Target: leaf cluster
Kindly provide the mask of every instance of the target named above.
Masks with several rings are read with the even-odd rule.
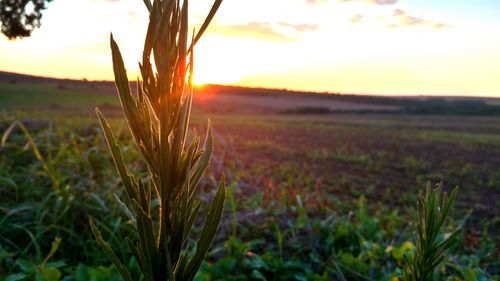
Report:
[[[416,228],[417,232],[416,251],[415,256],[411,258],[407,256],[404,256],[406,267],[403,273],[403,280],[408,281],[430,281],[434,280],[434,272],[436,268],[444,259],[445,250],[446,251],[459,242],[461,229],[456,229],[447,237],[441,237],[441,230],[448,215],[458,192],[458,188],[455,188],[449,195],[445,192],[441,201],[441,185],[432,190],[428,183],[425,194],[420,193],[417,205],[417,224]]]
[[[120,50],[111,35],[111,46],[116,84],[121,102],[130,130],[149,172],[149,177],[142,179],[129,173],[119,146],[102,114],[97,110],[107,143],[126,190],[126,201],[119,204],[132,223],[137,236],[136,240],[128,239],[128,246],[138,263],[145,280],[192,280],[197,272],[215,236],[221,216],[225,197],[224,179],[222,179],[207,216],[206,221],[196,245],[196,250],[191,252],[188,241],[189,234],[198,216],[202,204],[197,198],[197,186],[207,167],[213,150],[213,138],[209,124],[203,147],[200,147],[200,138],[194,133],[189,136],[188,131],[193,91],[192,81],[193,73],[193,47],[205,30],[222,1],[216,1],[200,30],[188,46],[188,1],[170,0],[146,0],[145,4],[150,14],[150,20],[146,36],[142,61],[140,65],[142,80],[137,81],[138,87],[137,94],[132,94]],[[99,243],[125,280],[133,280],[129,272],[108,244],[104,240],[92,221],[91,226]]]

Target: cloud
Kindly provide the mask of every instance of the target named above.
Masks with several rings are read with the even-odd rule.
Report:
[[[289,28],[293,30],[298,33],[313,31],[315,31],[317,30],[319,26],[315,24],[292,24],[284,22],[281,22],[277,24],[283,27]]]
[[[373,3],[381,5],[392,5],[396,4],[398,0],[369,0]]]
[[[218,27],[214,30],[219,33],[226,36],[251,37],[267,40],[280,41],[290,41],[293,39],[288,36],[275,31],[270,23],[252,22],[251,23],[240,25],[226,25]]]
[[[279,41],[295,41],[300,39],[300,33],[309,32],[317,30],[319,26],[314,24],[294,24],[283,22],[274,23],[268,22],[250,22],[250,23],[238,25],[220,25],[213,29],[215,33],[218,33],[225,36],[244,37],[250,37],[264,40]]]
[[[391,28],[398,28],[408,26],[424,26],[431,27],[435,29],[439,29],[448,28],[452,26],[444,23],[437,22],[425,19],[424,18],[411,15],[410,13],[401,9],[395,9],[392,14],[386,27]]]
[[[306,3],[309,4],[319,4],[326,1],[327,0],[306,0]]]
[[[337,0],[337,1],[342,3],[355,2],[362,2],[370,4],[385,5],[393,5],[397,3],[399,1],[397,0]],[[306,0],[306,3],[311,4],[318,4],[329,1],[327,0]]]
[[[363,15],[359,14],[355,14],[350,17],[349,18],[350,23],[355,24],[361,23],[363,19]]]

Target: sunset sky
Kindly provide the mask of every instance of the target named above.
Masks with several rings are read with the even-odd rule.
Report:
[[[398,95],[443,95],[500,96],[500,0],[225,0],[207,33],[195,50],[195,80],[199,83],[211,83],[347,93]],[[2,35],[0,39],[0,70],[62,78],[109,80],[113,78],[109,45],[109,32],[113,33],[122,51],[130,77],[134,80],[138,73],[137,62],[140,58],[147,21],[147,11],[142,0],[54,0],[44,14],[41,29],[36,30],[30,38],[10,42]],[[190,0],[192,27],[198,27],[213,3],[208,0]]]

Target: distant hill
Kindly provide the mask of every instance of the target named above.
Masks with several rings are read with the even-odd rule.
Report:
[[[80,84],[87,84],[89,83],[105,85],[106,84],[112,85],[113,81],[90,81],[86,80],[66,79],[53,78],[49,77],[36,76],[24,74],[9,72],[0,71],[0,82],[17,83],[17,82],[38,83],[57,83]]]
[[[447,97],[429,96],[397,97],[328,93],[293,91],[282,89],[255,88],[235,86],[211,85],[204,85],[197,88],[199,94],[195,95],[195,104],[211,111],[268,112],[291,114],[313,114],[352,113],[365,114],[369,113],[386,114],[426,114],[449,115],[500,115],[500,99],[476,97]],[[43,77],[0,71],[0,83],[13,85],[20,84],[38,84],[55,85],[58,90],[69,90],[80,94],[105,95],[116,95],[115,81],[94,81]],[[137,82],[131,82],[131,88],[135,92]]]

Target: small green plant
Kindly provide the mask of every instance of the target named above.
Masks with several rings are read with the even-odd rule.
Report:
[[[417,205],[417,232],[416,251],[413,257],[404,256],[406,267],[403,273],[403,281],[430,281],[434,280],[434,276],[435,268],[443,261],[445,252],[447,250],[453,246],[458,242],[461,231],[459,228],[453,231],[451,235],[443,238],[440,236],[441,230],[448,215],[458,192],[458,188],[454,189],[449,196],[445,192],[441,201],[441,186],[431,190],[430,184],[428,184],[425,194],[420,193]]]
[[[22,272],[13,274],[6,276],[6,281],[15,280],[24,280],[47,281],[59,281],[62,274],[59,268],[64,266],[66,264],[62,261],[48,262],[54,255],[58,249],[61,242],[61,238],[56,237],[52,243],[50,251],[45,258],[41,261],[37,261],[22,259],[18,259],[15,264],[20,268]]]
[[[188,46],[188,1],[170,0],[144,0],[150,15],[150,20],[145,41],[142,63],[140,65],[142,80],[137,82],[137,94],[131,94],[128,80],[119,48],[111,35],[111,45],[116,86],[129,127],[135,142],[146,163],[149,173],[149,177],[142,179],[129,173],[126,166],[119,146],[102,114],[97,110],[107,143],[126,190],[126,200],[118,203],[132,224],[134,235],[128,239],[128,245],[139,266],[141,273],[145,281],[162,280],[193,280],[212,243],[220,221],[224,204],[225,190],[223,177],[208,212],[206,221],[195,247],[187,240],[201,208],[201,201],[197,200],[197,186],[209,163],[213,149],[213,138],[209,124],[204,147],[199,148],[200,138],[194,134],[188,134],[193,89],[192,85],[193,71],[193,48],[211,21],[222,1],[216,0],[203,25]],[[103,239],[92,219],[90,224],[98,242],[125,280],[130,281],[134,280],[131,273],[111,248]]]
[[[5,146],[7,141],[7,140],[12,133],[15,128],[18,127],[28,139],[28,143],[31,147],[36,158],[41,164],[45,172],[52,182],[54,189],[60,191],[60,183],[58,179],[58,171],[54,168],[53,161],[47,161],[45,160],[28,130],[21,121],[14,121],[5,131],[2,136],[0,143],[0,153]]]

